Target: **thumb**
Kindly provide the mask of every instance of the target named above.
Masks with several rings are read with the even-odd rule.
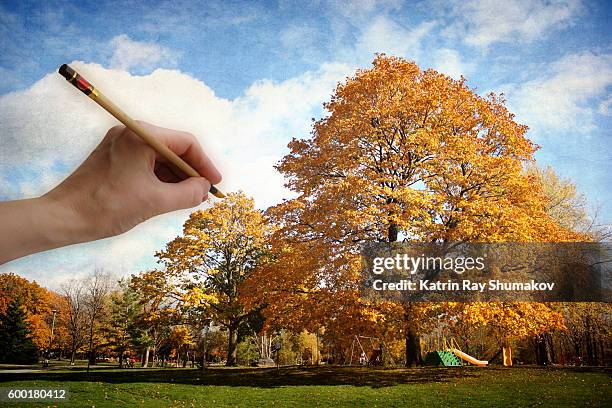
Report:
[[[162,183],[158,192],[158,209],[160,213],[164,213],[172,211],[194,207],[200,204],[208,198],[208,194],[210,187],[209,181],[202,177],[190,177],[178,183]]]

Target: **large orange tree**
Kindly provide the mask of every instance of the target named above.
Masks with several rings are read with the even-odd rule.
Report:
[[[419,318],[427,305],[410,303],[400,305],[372,304],[359,298],[357,288],[360,264],[359,245],[367,241],[394,242],[399,240],[429,242],[449,242],[554,241],[576,239],[575,235],[556,224],[544,211],[546,199],[536,178],[524,173],[524,165],[532,160],[537,147],[526,137],[527,127],[515,122],[502,97],[491,94],[483,97],[467,86],[464,79],[456,80],[432,70],[422,71],[414,62],[378,54],[371,69],[360,70],[337,87],[329,102],[323,105],[330,114],[314,123],[310,138],[291,140],[290,151],[276,167],[288,180],[287,186],[299,195],[269,210],[269,215],[280,227],[275,236],[278,262],[260,271],[248,289],[268,299],[268,317],[282,320],[283,324],[345,326],[345,333],[363,330],[364,324],[378,331],[393,331],[406,339],[406,364],[413,365],[419,361]],[[291,312],[282,312],[289,305]]]

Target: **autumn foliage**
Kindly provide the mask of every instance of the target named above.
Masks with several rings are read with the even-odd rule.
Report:
[[[183,235],[173,240],[157,255],[166,267],[164,274],[152,272],[170,292],[180,294],[180,305],[182,309],[193,316],[201,315],[205,319],[212,320],[226,327],[229,332],[227,365],[236,364],[236,353],[238,329],[254,313],[258,311],[259,306],[245,303],[239,289],[243,282],[252,275],[255,270],[269,261],[269,237],[273,230],[261,211],[255,209],[253,200],[248,198],[242,193],[232,193],[222,201],[216,203],[209,209],[193,212],[185,224]],[[167,284],[171,280],[175,280],[176,284]]]
[[[362,267],[361,244],[369,242],[544,242],[589,241],[603,236],[590,230],[583,202],[572,184],[558,178],[551,169],[537,170],[533,156],[538,147],[527,138],[528,127],[516,122],[502,95],[480,95],[462,79],[455,80],[434,70],[421,70],[414,62],[378,54],[370,69],[360,70],[338,85],[325,107],[328,113],[314,124],[309,138],[291,140],[288,153],[276,166],[296,196],[262,212],[244,193],[234,193],[207,208],[192,212],[179,235],[156,254],[161,267],[133,275],[120,290],[109,295],[98,320],[106,349],[122,358],[138,348],[148,363],[148,355],[184,355],[198,348],[204,364],[211,354],[203,335],[213,324],[221,328],[213,341],[231,366],[237,363],[238,342],[252,335],[254,342],[241,348],[270,357],[273,337],[309,344],[309,358],[301,351],[283,349],[276,358],[319,361],[321,340],[332,361],[342,363],[356,334],[383,339],[388,354],[398,356],[400,350],[407,365],[419,364],[421,344],[434,344],[441,336],[456,336],[467,348],[480,341],[479,353],[488,354],[518,344],[553,345],[553,332],[557,335],[557,345],[578,355],[587,349],[590,362],[607,353],[602,342],[609,337],[609,307],[592,304],[570,305],[521,302],[407,303],[361,298],[358,291]],[[0,277],[0,314],[16,296],[20,298],[32,329],[34,342],[42,349],[49,338],[49,318],[52,308],[61,309],[57,341],[68,343],[72,358],[82,346],[83,317],[78,318],[81,288],[77,284],[59,296],[11,273]],[[227,333],[226,347],[218,346],[221,332]]]
[[[14,274],[10,273],[0,275],[0,315],[5,313],[10,303],[17,299],[24,310],[33,341],[41,350],[50,347],[51,336],[52,310],[57,309],[64,308],[65,304],[63,300],[58,294],[38,285],[35,281],[31,282],[24,278]],[[62,335],[61,331],[55,335]]]
[[[324,106],[330,114],[314,123],[311,138],[291,140],[290,151],[276,167],[288,179],[287,186],[299,195],[268,210],[269,217],[280,227],[274,237],[278,261],[253,278],[250,290],[257,292],[272,305],[268,310],[269,319],[306,326],[321,325],[335,328],[337,338],[359,333],[393,333],[396,337],[405,337],[409,363],[418,362],[418,331],[429,306],[422,304],[400,305],[380,304],[372,305],[358,298],[356,287],[359,274],[359,244],[367,241],[464,242],[552,242],[578,240],[584,237],[557,224],[546,212],[546,197],[537,178],[523,170],[537,148],[526,136],[527,127],[516,122],[506,107],[503,97],[492,94],[482,97],[467,86],[464,79],[456,80],[433,70],[422,71],[415,63],[379,54],[370,69],[359,71],[337,87],[330,101]],[[544,305],[529,307],[511,304],[498,304],[482,307],[472,304],[458,314],[496,322],[516,337],[534,333],[545,327],[536,325],[533,315],[547,321],[553,316]],[[521,323],[535,322],[523,333],[509,328],[517,324],[517,315],[522,317]]]

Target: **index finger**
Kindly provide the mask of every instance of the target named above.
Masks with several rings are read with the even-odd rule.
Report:
[[[156,138],[184,160],[196,170],[201,176],[205,178],[212,184],[217,184],[221,182],[222,178],[221,174],[212,161],[204,151],[194,135],[186,132],[178,131],[155,126],[145,122],[139,122],[140,125],[153,134]],[[161,159],[165,158],[157,156]]]

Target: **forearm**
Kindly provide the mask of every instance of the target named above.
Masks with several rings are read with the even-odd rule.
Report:
[[[72,208],[47,196],[37,198],[4,202],[0,202],[0,264],[23,256],[63,246],[85,241],[85,231],[83,223]]]

